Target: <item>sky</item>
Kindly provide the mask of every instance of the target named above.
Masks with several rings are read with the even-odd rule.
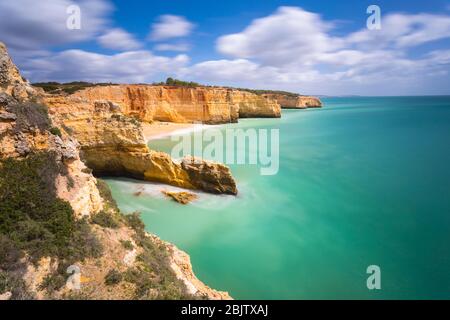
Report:
[[[126,83],[149,83],[163,81],[169,77],[211,85],[222,85],[260,89],[286,90],[303,94],[328,95],[450,95],[450,0],[368,1],[362,0],[328,1],[229,0],[225,1],[183,0],[136,1],[112,0],[14,0],[0,0],[0,40],[8,46],[11,56],[26,78],[33,82],[48,81],[80,81]],[[377,5],[380,10],[379,29],[368,28],[367,20],[372,18],[372,12],[367,12],[369,5]]]

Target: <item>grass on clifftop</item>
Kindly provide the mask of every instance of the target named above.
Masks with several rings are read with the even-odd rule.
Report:
[[[74,82],[64,83],[54,82],[50,82],[32,83],[33,86],[42,88],[45,92],[53,94],[62,93],[72,94],[78,91],[89,87],[98,86],[102,86],[115,85],[112,83],[94,83],[79,81]]]

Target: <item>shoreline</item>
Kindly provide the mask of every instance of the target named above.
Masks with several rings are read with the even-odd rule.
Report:
[[[146,143],[152,140],[156,140],[172,136],[173,135],[182,135],[203,130],[210,127],[220,127],[220,125],[207,125],[199,123],[185,123],[163,122],[155,122],[153,123],[142,123],[142,130]]]

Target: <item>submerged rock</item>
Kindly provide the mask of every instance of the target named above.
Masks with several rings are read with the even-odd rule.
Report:
[[[163,190],[162,193],[171,198],[175,201],[184,205],[185,205],[199,198],[198,197],[196,194],[195,194],[188,192],[183,191],[181,192],[172,192]]]

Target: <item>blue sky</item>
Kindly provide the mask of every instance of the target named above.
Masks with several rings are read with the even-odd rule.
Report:
[[[226,1],[180,0],[163,1],[57,0],[42,1],[20,0],[9,2],[1,0],[0,5],[0,40],[6,43],[14,60],[30,81],[70,81],[75,80],[135,83],[160,81],[169,76],[210,84],[286,90],[307,94],[345,95],[349,94],[374,95],[450,94],[450,1],[433,0],[425,1],[365,1],[361,0],[327,1],[230,0]],[[381,30],[366,29],[367,6],[377,4],[381,10]],[[81,29],[69,30],[66,26],[68,16],[66,9],[75,3],[81,10]]]

